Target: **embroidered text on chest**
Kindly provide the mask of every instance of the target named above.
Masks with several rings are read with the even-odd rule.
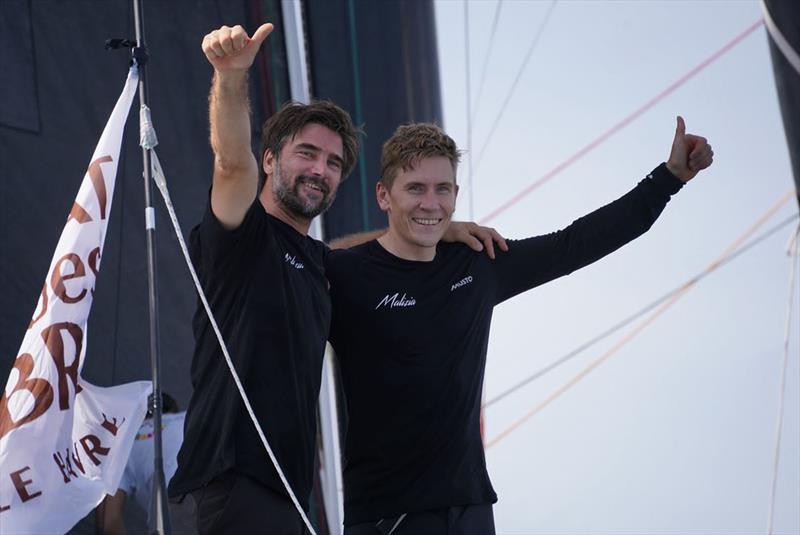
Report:
[[[383,306],[390,308],[399,307],[408,307],[416,305],[416,300],[412,297],[407,297],[405,293],[400,296],[399,292],[392,295],[387,294],[378,304],[375,308],[375,310]]]
[[[464,286],[473,282],[473,277],[470,275],[466,277],[457,282],[451,286],[451,292],[452,292]]]
[[[296,260],[296,257],[287,253],[286,252],[284,258],[286,262],[295,268],[299,270],[304,268],[304,264],[301,262]]]

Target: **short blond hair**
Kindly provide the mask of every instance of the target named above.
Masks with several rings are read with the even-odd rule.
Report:
[[[446,157],[452,165],[455,180],[456,173],[461,154],[454,141],[437,125],[430,123],[416,123],[398,127],[392,136],[384,144],[382,149],[380,182],[389,190],[399,170],[408,171],[415,167],[421,159],[432,157]]]

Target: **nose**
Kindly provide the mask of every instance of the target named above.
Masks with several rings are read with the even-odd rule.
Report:
[[[424,210],[437,210],[439,207],[439,202],[437,198],[436,193],[432,191],[428,191],[420,198],[420,208]]]
[[[324,158],[315,158],[311,166],[310,171],[312,175],[319,177],[323,177],[326,168]]]

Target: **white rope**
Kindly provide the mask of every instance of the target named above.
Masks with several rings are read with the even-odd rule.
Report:
[[[768,9],[764,0],[762,2],[763,18],[767,29],[771,36],[776,46],[782,53],[788,62],[799,75],[800,73],[800,55],[792,46],[779,29],[773,19]]]
[[[788,365],[791,327],[791,315],[793,307],[795,282],[798,268],[798,240],[800,233],[800,226],[798,226],[790,240],[787,252],[791,259],[790,269],[789,292],[786,316],[784,343],[784,354],[780,380],[779,400],[776,427],[774,457],[767,530],[767,535],[772,535],[773,531],[774,510],[780,454],[780,444],[781,440],[785,393],[786,373]]]
[[[464,36],[465,58],[465,75],[467,138],[468,178],[468,189],[469,193],[468,200],[468,219],[474,220],[474,191],[473,180],[472,147],[471,94],[470,55],[470,51],[469,42],[470,38],[469,19],[469,7],[468,0],[464,0]]]
[[[552,0],[533,38],[509,90],[504,99],[499,111],[496,115],[485,141],[474,163],[475,171],[479,168],[487,149],[493,138],[494,133],[498,126],[512,97],[534,51],[539,41],[556,5],[556,0]]]
[[[495,5],[495,9],[493,19],[489,42],[482,66],[479,85],[475,100],[475,104],[471,112],[471,116],[473,123],[476,121],[477,116],[480,106],[482,93],[486,78],[486,73],[489,61],[495,40],[496,31],[498,26],[499,17],[503,0],[498,0]]]
[[[228,350],[191,261],[183,236],[167,187],[165,178],[155,151],[152,150],[152,174],[165,203],[179,243],[199,296],[207,313],[210,322],[218,340],[228,367],[249,415],[276,471],[296,509],[300,515],[306,527],[312,535],[316,534],[287,480],[252,409],[250,402],[232,362]]]
[[[388,535],[392,535],[399,525],[404,519],[407,515],[407,513],[403,513],[397,520],[389,532]]]

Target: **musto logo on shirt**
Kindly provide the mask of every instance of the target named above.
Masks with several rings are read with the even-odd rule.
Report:
[[[451,286],[451,292],[455,291],[455,290],[464,286],[471,283],[473,280],[473,276],[469,275]]]
[[[392,295],[386,295],[378,304],[375,308],[376,310],[383,306],[387,306],[388,308],[403,307],[410,307],[416,305],[416,300],[412,297],[407,297],[404,292],[401,298],[400,293],[396,293]]]
[[[295,268],[299,270],[304,268],[304,264],[301,262],[297,261],[295,256],[285,253],[285,257],[284,258],[286,262]]]

